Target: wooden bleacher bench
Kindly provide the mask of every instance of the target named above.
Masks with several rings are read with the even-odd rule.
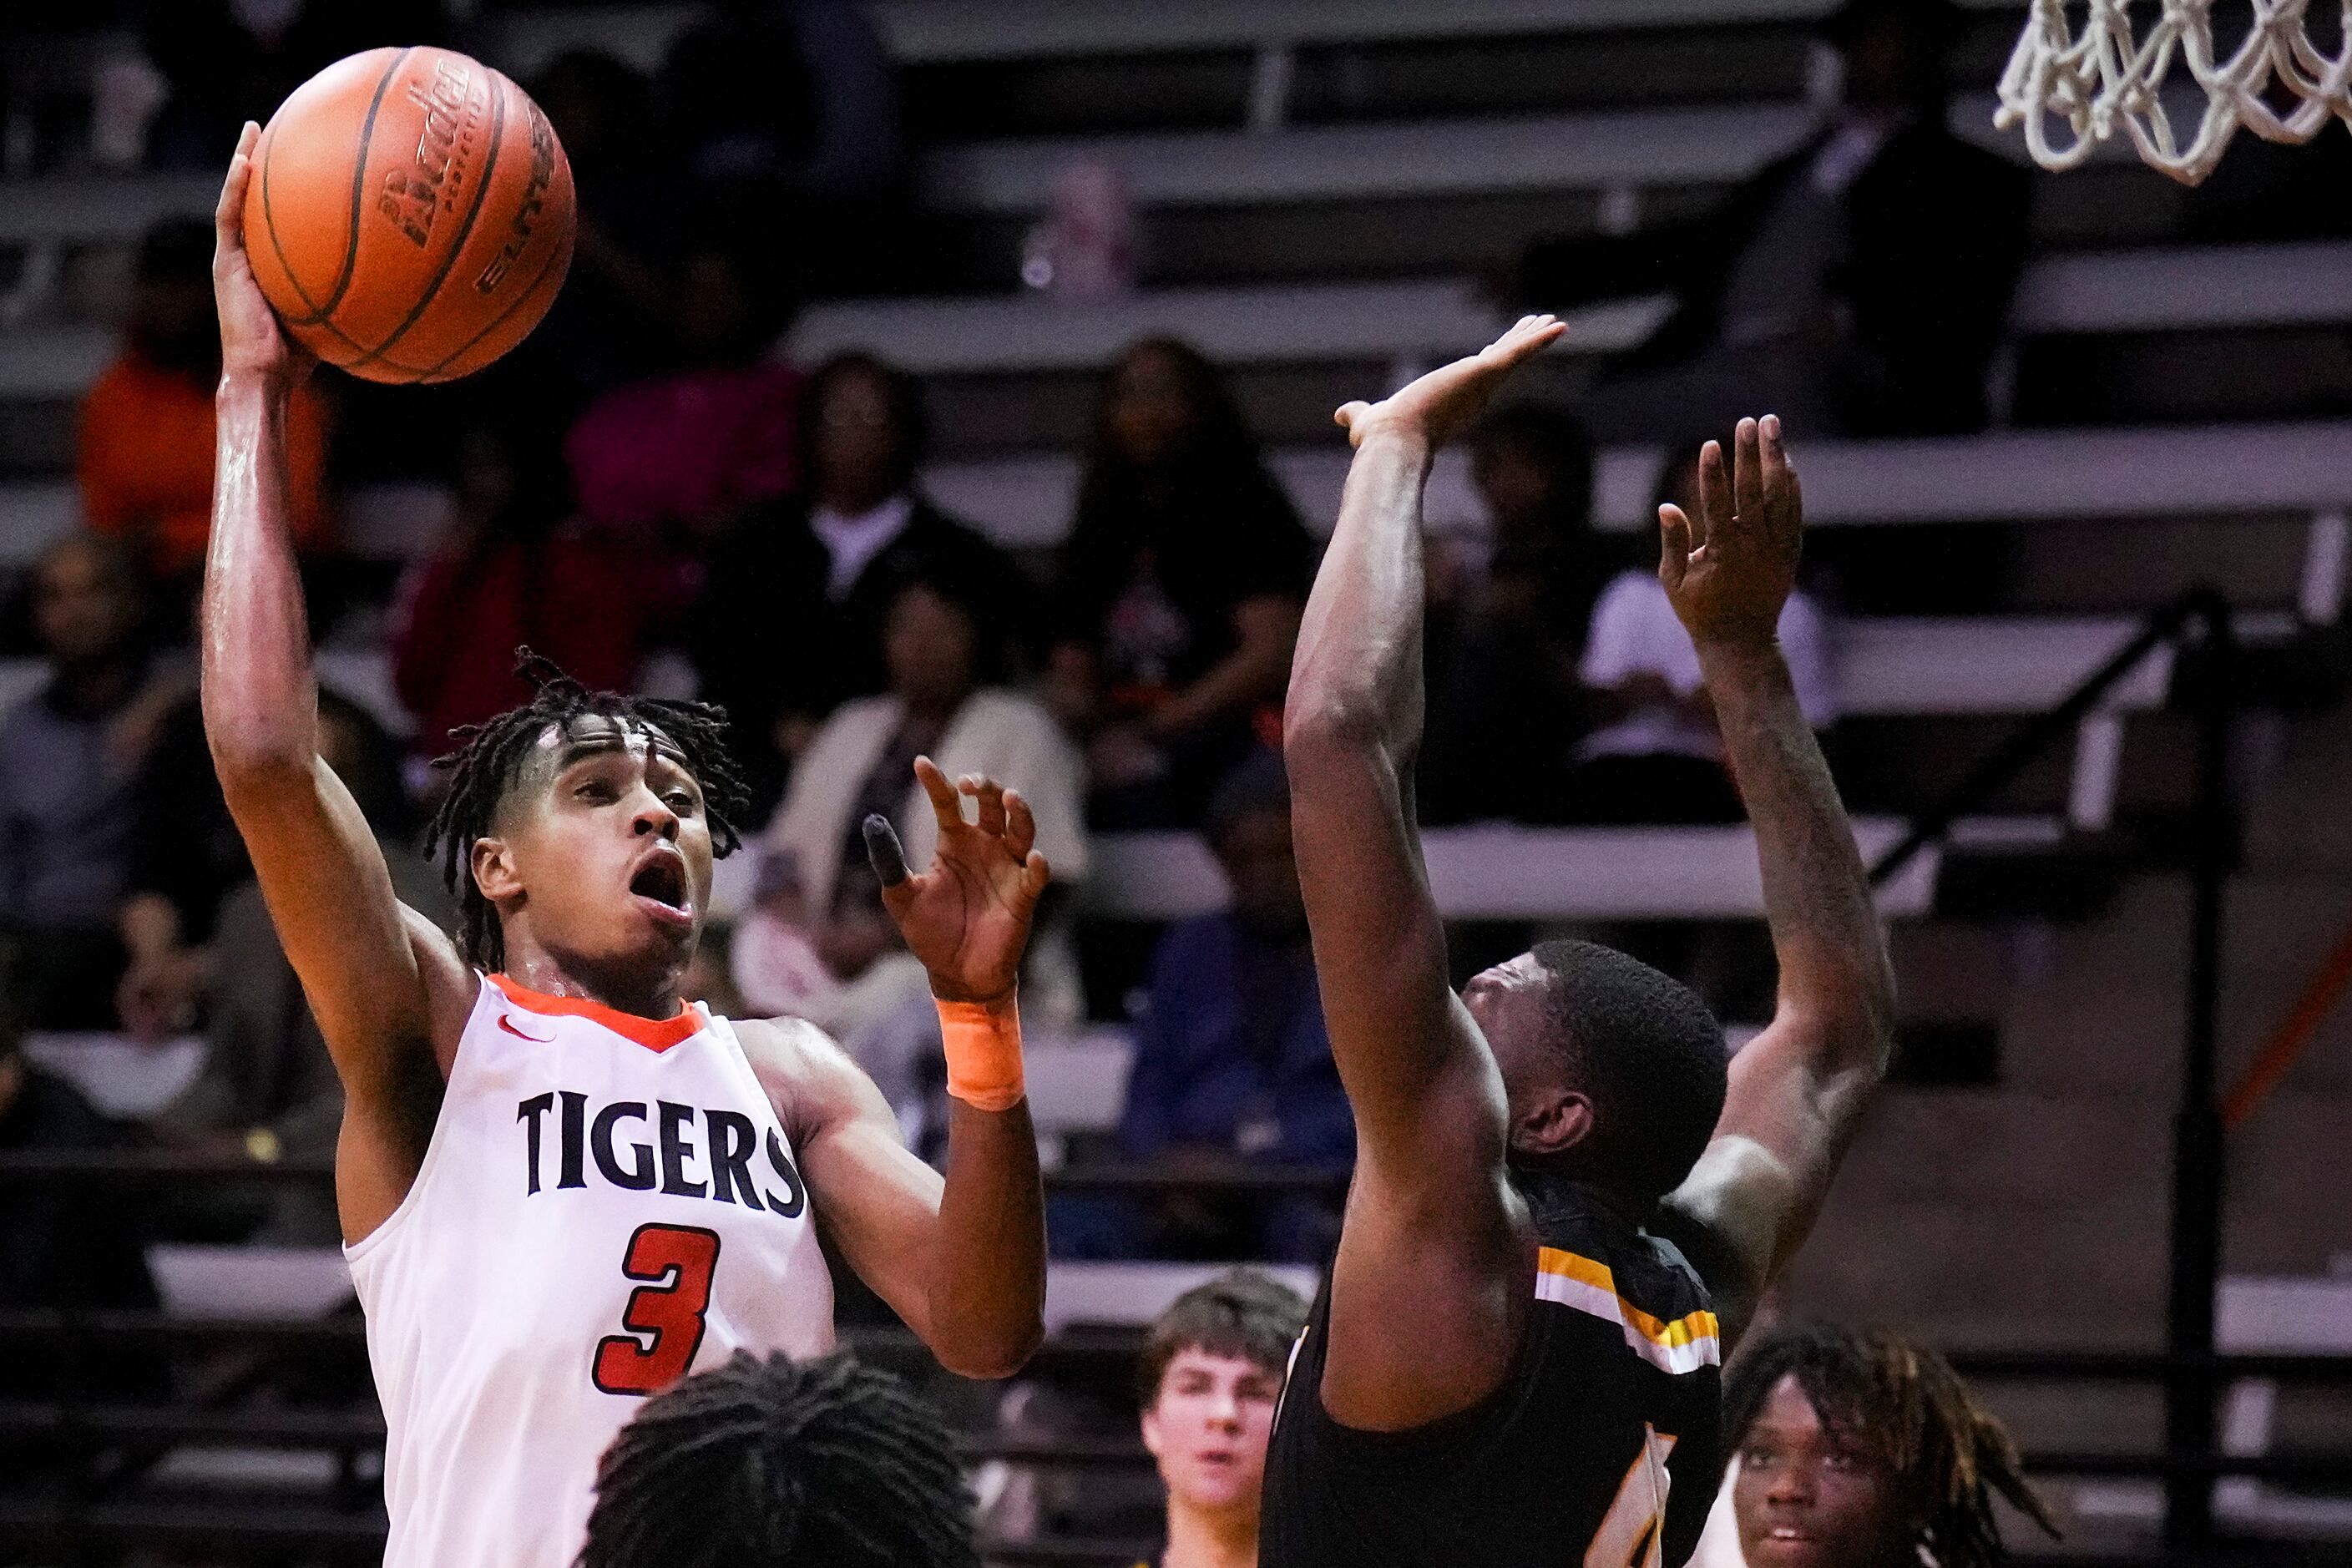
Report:
[[[1431,889],[1446,919],[1538,921],[1752,918],[1762,913],[1762,896],[1751,831],[1745,827],[1545,828],[1489,825],[1426,831],[1423,842]],[[1097,916],[1149,921],[1178,920],[1223,907],[1226,885],[1202,839],[1189,833],[1098,834],[1091,843],[1094,868],[1085,893],[1086,907]],[[1888,917],[1922,915],[1930,908],[1939,858],[1930,848],[1879,892],[1879,908]],[[1895,818],[1861,818],[1853,826],[1865,860],[1883,853],[1900,838],[1906,825]]]
[[[1091,1263],[1056,1260],[1048,1269],[1044,1316],[1046,1332],[1055,1334],[1075,1324],[1147,1326],[1182,1293],[1228,1273],[1230,1265],[1146,1262]],[[1255,1265],[1311,1300],[1319,1287],[1319,1273],[1311,1268],[1291,1265]]]
[[[961,0],[877,0],[868,7],[893,56],[903,65],[1186,52],[1260,51],[1313,45],[1807,21],[1831,9],[1831,0],[1453,0],[1440,7],[1406,0],[1287,0],[1278,6],[1254,0],[1193,0],[1169,5],[1100,5],[1094,0],[1022,0],[982,6]],[[519,8],[494,15],[490,54],[502,68],[527,76],[568,47],[594,47],[611,50],[643,68],[658,67],[670,43],[695,14],[677,3]]]
[[[1002,374],[1097,369],[1139,337],[1163,332],[1185,338],[1219,363],[1440,361],[1484,347],[1497,329],[1495,310],[1466,279],[1430,281],[1264,285],[1153,290],[1097,301],[1070,301],[1037,295],[820,302],[804,310],[786,342],[790,357],[805,363],[850,349],[868,351],[917,375]],[[1664,320],[1669,302],[1654,299],[1609,303],[1570,315],[1571,334],[1560,352],[1603,355],[1636,348]]]

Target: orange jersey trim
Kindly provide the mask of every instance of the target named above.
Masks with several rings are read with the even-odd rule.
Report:
[[[703,1028],[703,1020],[698,1009],[681,1003],[681,1012],[668,1019],[656,1020],[627,1014],[592,1000],[549,995],[525,988],[502,973],[488,976],[511,1004],[527,1011],[543,1016],[576,1016],[588,1019],[657,1054],[693,1037]]]
[[[1671,1349],[1719,1339],[1719,1321],[1711,1310],[1700,1310],[1669,1323],[1643,1310],[1617,1292],[1612,1271],[1604,1264],[1559,1248],[1540,1247],[1538,1272],[1573,1281],[1613,1297],[1624,1325],[1655,1345]]]

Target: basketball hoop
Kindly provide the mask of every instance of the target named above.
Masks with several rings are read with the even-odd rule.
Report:
[[[2074,0],[2088,11],[2079,34],[2070,25],[2068,0],[2032,0],[2030,16],[2000,82],[1996,125],[2004,130],[2021,123],[2034,162],[2052,171],[2075,168],[2121,127],[2127,130],[2144,161],[2186,184],[2197,184],[2211,172],[2241,125],[2271,142],[2300,143],[2313,140],[2335,116],[2352,123],[2352,0],[2338,0],[2343,20],[2336,56],[2329,57],[2314,43],[2305,23],[2312,0],[2251,0],[2252,25],[2242,43],[2227,59],[2216,57],[2211,0]],[[2207,98],[2201,119],[2186,141],[2177,134],[2161,96],[2177,58]],[[2273,82],[2300,101],[2285,115],[2273,109]],[[2136,25],[2135,8],[2156,15]]]

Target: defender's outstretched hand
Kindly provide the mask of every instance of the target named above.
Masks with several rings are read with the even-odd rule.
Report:
[[[953,785],[928,757],[916,759],[915,772],[934,809],[939,830],[938,850],[929,870],[910,876],[896,831],[877,813],[862,824],[867,849],[882,885],[883,900],[913,952],[927,968],[934,994],[942,1001],[992,1002],[1013,994],[1035,904],[1050,879],[1046,858],[1034,849],[1035,826],[1026,801],[992,780],[967,775]],[[976,800],[978,822],[966,822],[961,806],[963,795]]]
[[[1727,475],[1720,444],[1710,441],[1703,448],[1699,468],[1699,516],[1695,520],[1673,503],[1660,506],[1662,546],[1659,577],[1679,617],[1696,644],[1770,645],[1776,637],[1780,615],[1794,585],[1801,542],[1801,500],[1800,482],[1784,449],[1778,416],[1741,420],[1735,436],[1736,458]]]
[[[223,375],[253,374],[289,382],[308,374],[316,358],[287,335],[256,279],[245,247],[243,229],[244,208],[254,171],[253,154],[261,133],[258,124],[247,121],[233,156],[215,210],[216,246],[213,274],[222,344]]]
[[[1351,402],[1336,412],[1336,421],[1349,431],[1352,445],[1360,447],[1371,433],[1384,427],[1400,428],[1425,439],[1432,448],[1442,445],[1478,415],[1495,389],[1509,372],[1563,336],[1568,329],[1550,315],[1523,316],[1512,328],[1479,353],[1429,372],[1378,403]]]

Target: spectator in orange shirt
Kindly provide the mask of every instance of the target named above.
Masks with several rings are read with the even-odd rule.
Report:
[[[208,223],[175,219],[157,224],[142,241],[124,351],[90,390],[80,407],[78,473],[84,513],[92,528],[127,539],[163,579],[190,577],[199,569],[209,531],[215,437],[214,395],[219,374],[219,345],[210,276],[213,237]],[[329,543],[322,488],[327,425],[324,401],[315,388],[304,386],[289,405],[287,447],[291,479],[289,514],[298,544],[308,552]]]

